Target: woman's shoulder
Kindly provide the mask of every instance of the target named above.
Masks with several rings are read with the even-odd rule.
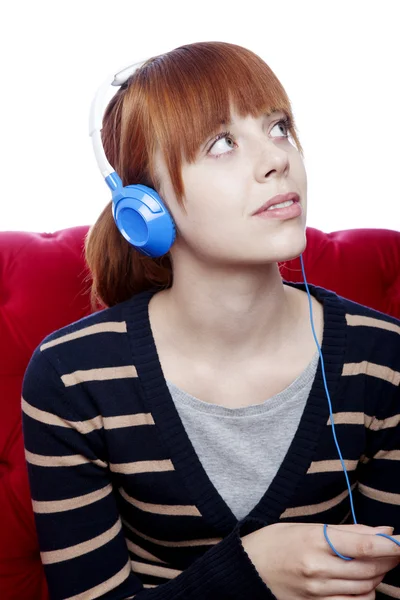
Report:
[[[394,349],[400,361],[400,319],[378,310],[343,297],[338,296],[338,301],[340,301],[343,307],[348,337],[355,340],[359,340],[360,344],[366,347],[373,347],[381,354],[385,354],[386,349],[393,353]]]
[[[335,308],[337,312],[345,315],[347,324],[353,324],[357,323],[366,325],[368,321],[371,326],[375,320],[375,326],[385,329],[396,331],[400,334],[400,318],[394,316],[342,295],[333,290],[325,288],[320,286],[309,284],[310,291],[313,296],[324,305],[328,304]],[[301,282],[296,284],[289,284],[306,292],[305,285]],[[389,327],[384,326],[385,322],[389,324]]]
[[[344,338],[346,347],[345,364],[343,368],[343,374],[364,372],[373,376],[384,379],[393,384],[398,385],[400,374],[400,319],[342,296],[337,295],[333,292],[324,290],[322,294],[327,296],[332,303],[338,308],[337,314],[341,313],[336,325],[339,330],[343,327]]]
[[[336,328],[340,329],[343,327],[356,334],[368,332],[373,337],[379,336],[386,337],[392,340],[396,343],[400,344],[400,318],[391,315],[341,295],[334,291],[317,285],[309,284],[308,286],[311,294],[319,301],[324,308],[324,320]],[[302,283],[289,283],[291,286],[306,292],[306,286]]]
[[[92,313],[53,331],[42,339],[38,347],[40,351],[46,350],[76,340],[91,340],[96,345],[96,334],[100,334],[127,333],[127,319],[132,320],[131,317],[137,311],[136,306],[146,305],[150,296],[154,292],[142,292],[125,301],[104,309]]]
[[[368,324],[371,326],[375,325],[379,328],[394,331],[400,334],[400,319],[394,316],[349,299],[341,296],[338,297],[343,304],[346,311],[346,315],[348,316],[348,323],[353,323]],[[385,323],[388,324],[386,327]]]
[[[43,338],[38,347],[42,351],[69,341],[76,340],[96,333],[126,330],[126,325],[124,317],[124,305],[127,303],[122,303],[108,308],[94,312],[55,330]]]
[[[120,334],[127,330],[120,310],[114,307],[91,314],[56,330],[44,337],[32,354],[25,372],[24,381],[32,379],[49,381],[50,378],[62,380],[66,373],[72,372],[95,367],[98,362],[100,348],[111,350],[113,343],[113,334]]]
[[[132,396],[131,380],[137,378],[137,373],[133,358],[127,327],[132,299],[86,316],[59,329],[46,336],[33,352],[25,372],[23,382],[23,396],[26,401],[37,408],[53,412],[58,397],[68,397],[68,407],[72,401],[75,408],[65,409],[67,415],[80,414],[80,410],[88,410],[92,402],[97,405],[113,386],[129,386],[129,392]]]
[[[119,303],[114,306],[100,310],[68,324],[56,330],[44,337],[32,354],[27,370],[27,374],[53,371],[63,378],[67,374],[76,372],[118,368],[132,363],[132,356],[130,346],[130,335],[140,326],[132,316],[138,302],[143,304],[143,294],[139,294],[126,301]]]

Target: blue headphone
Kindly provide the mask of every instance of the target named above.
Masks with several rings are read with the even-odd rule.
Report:
[[[104,110],[105,97],[111,86],[120,87],[139,68],[145,63],[141,62],[130,66],[109,78],[100,86],[92,104],[90,118],[89,134],[92,139],[95,156],[101,172],[112,193],[112,211],[116,226],[126,240],[141,253],[152,258],[160,257],[168,252],[175,240],[176,232],[174,221],[157,192],[151,188],[140,184],[123,186],[121,179],[107,160],[101,138],[102,123]]]

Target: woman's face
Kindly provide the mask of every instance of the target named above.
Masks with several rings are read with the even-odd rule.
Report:
[[[241,117],[233,112],[230,124],[224,124],[219,132],[202,145],[194,163],[183,163],[182,172],[185,193],[183,207],[178,203],[164,161],[160,155],[156,156],[156,168],[161,184],[161,193],[175,221],[178,233],[174,248],[193,254],[198,259],[215,264],[253,265],[285,260],[298,256],[304,250],[305,242],[307,179],[303,161],[299,152],[289,139],[283,112],[276,112],[268,116],[264,115],[255,118],[251,116]],[[299,202],[286,210],[286,214],[271,209],[255,214],[261,207],[276,195],[293,192],[299,196]]]

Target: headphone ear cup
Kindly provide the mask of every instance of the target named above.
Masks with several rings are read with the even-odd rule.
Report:
[[[140,252],[145,255],[154,258],[162,256],[168,252],[175,240],[176,234],[175,225],[171,216],[157,192],[151,188],[140,184],[117,188],[113,193],[113,216],[118,229],[126,240]]]

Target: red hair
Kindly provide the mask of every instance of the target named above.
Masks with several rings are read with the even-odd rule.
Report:
[[[183,203],[184,191],[181,170],[183,160],[193,163],[201,145],[225,122],[229,121],[232,108],[241,116],[283,111],[291,124],[289,132],[301,154],[302,150],[297,135],[289,99],[282,85],[267,64],[253,52],[239,46],[222,42],[203,42],[183,46],[163,55],[150,59],[125,83],[111,100],[104,114],[102,135],[105,152],[110,163],[121,178],[124,185],[141,183],[158,190],[159,186],[154,169],[154,158],[156,147],[162,151],[177,198]],[[105,306],[110,306],[127,299],[136,293],[155,286],[161,289],[172,284],[172,266],[168,255],[158,259],[151,259],[140,254],[124,239],[115,226],[110,202],[90,231],[86,240],[86,259],[93,276],[92,299]]]

